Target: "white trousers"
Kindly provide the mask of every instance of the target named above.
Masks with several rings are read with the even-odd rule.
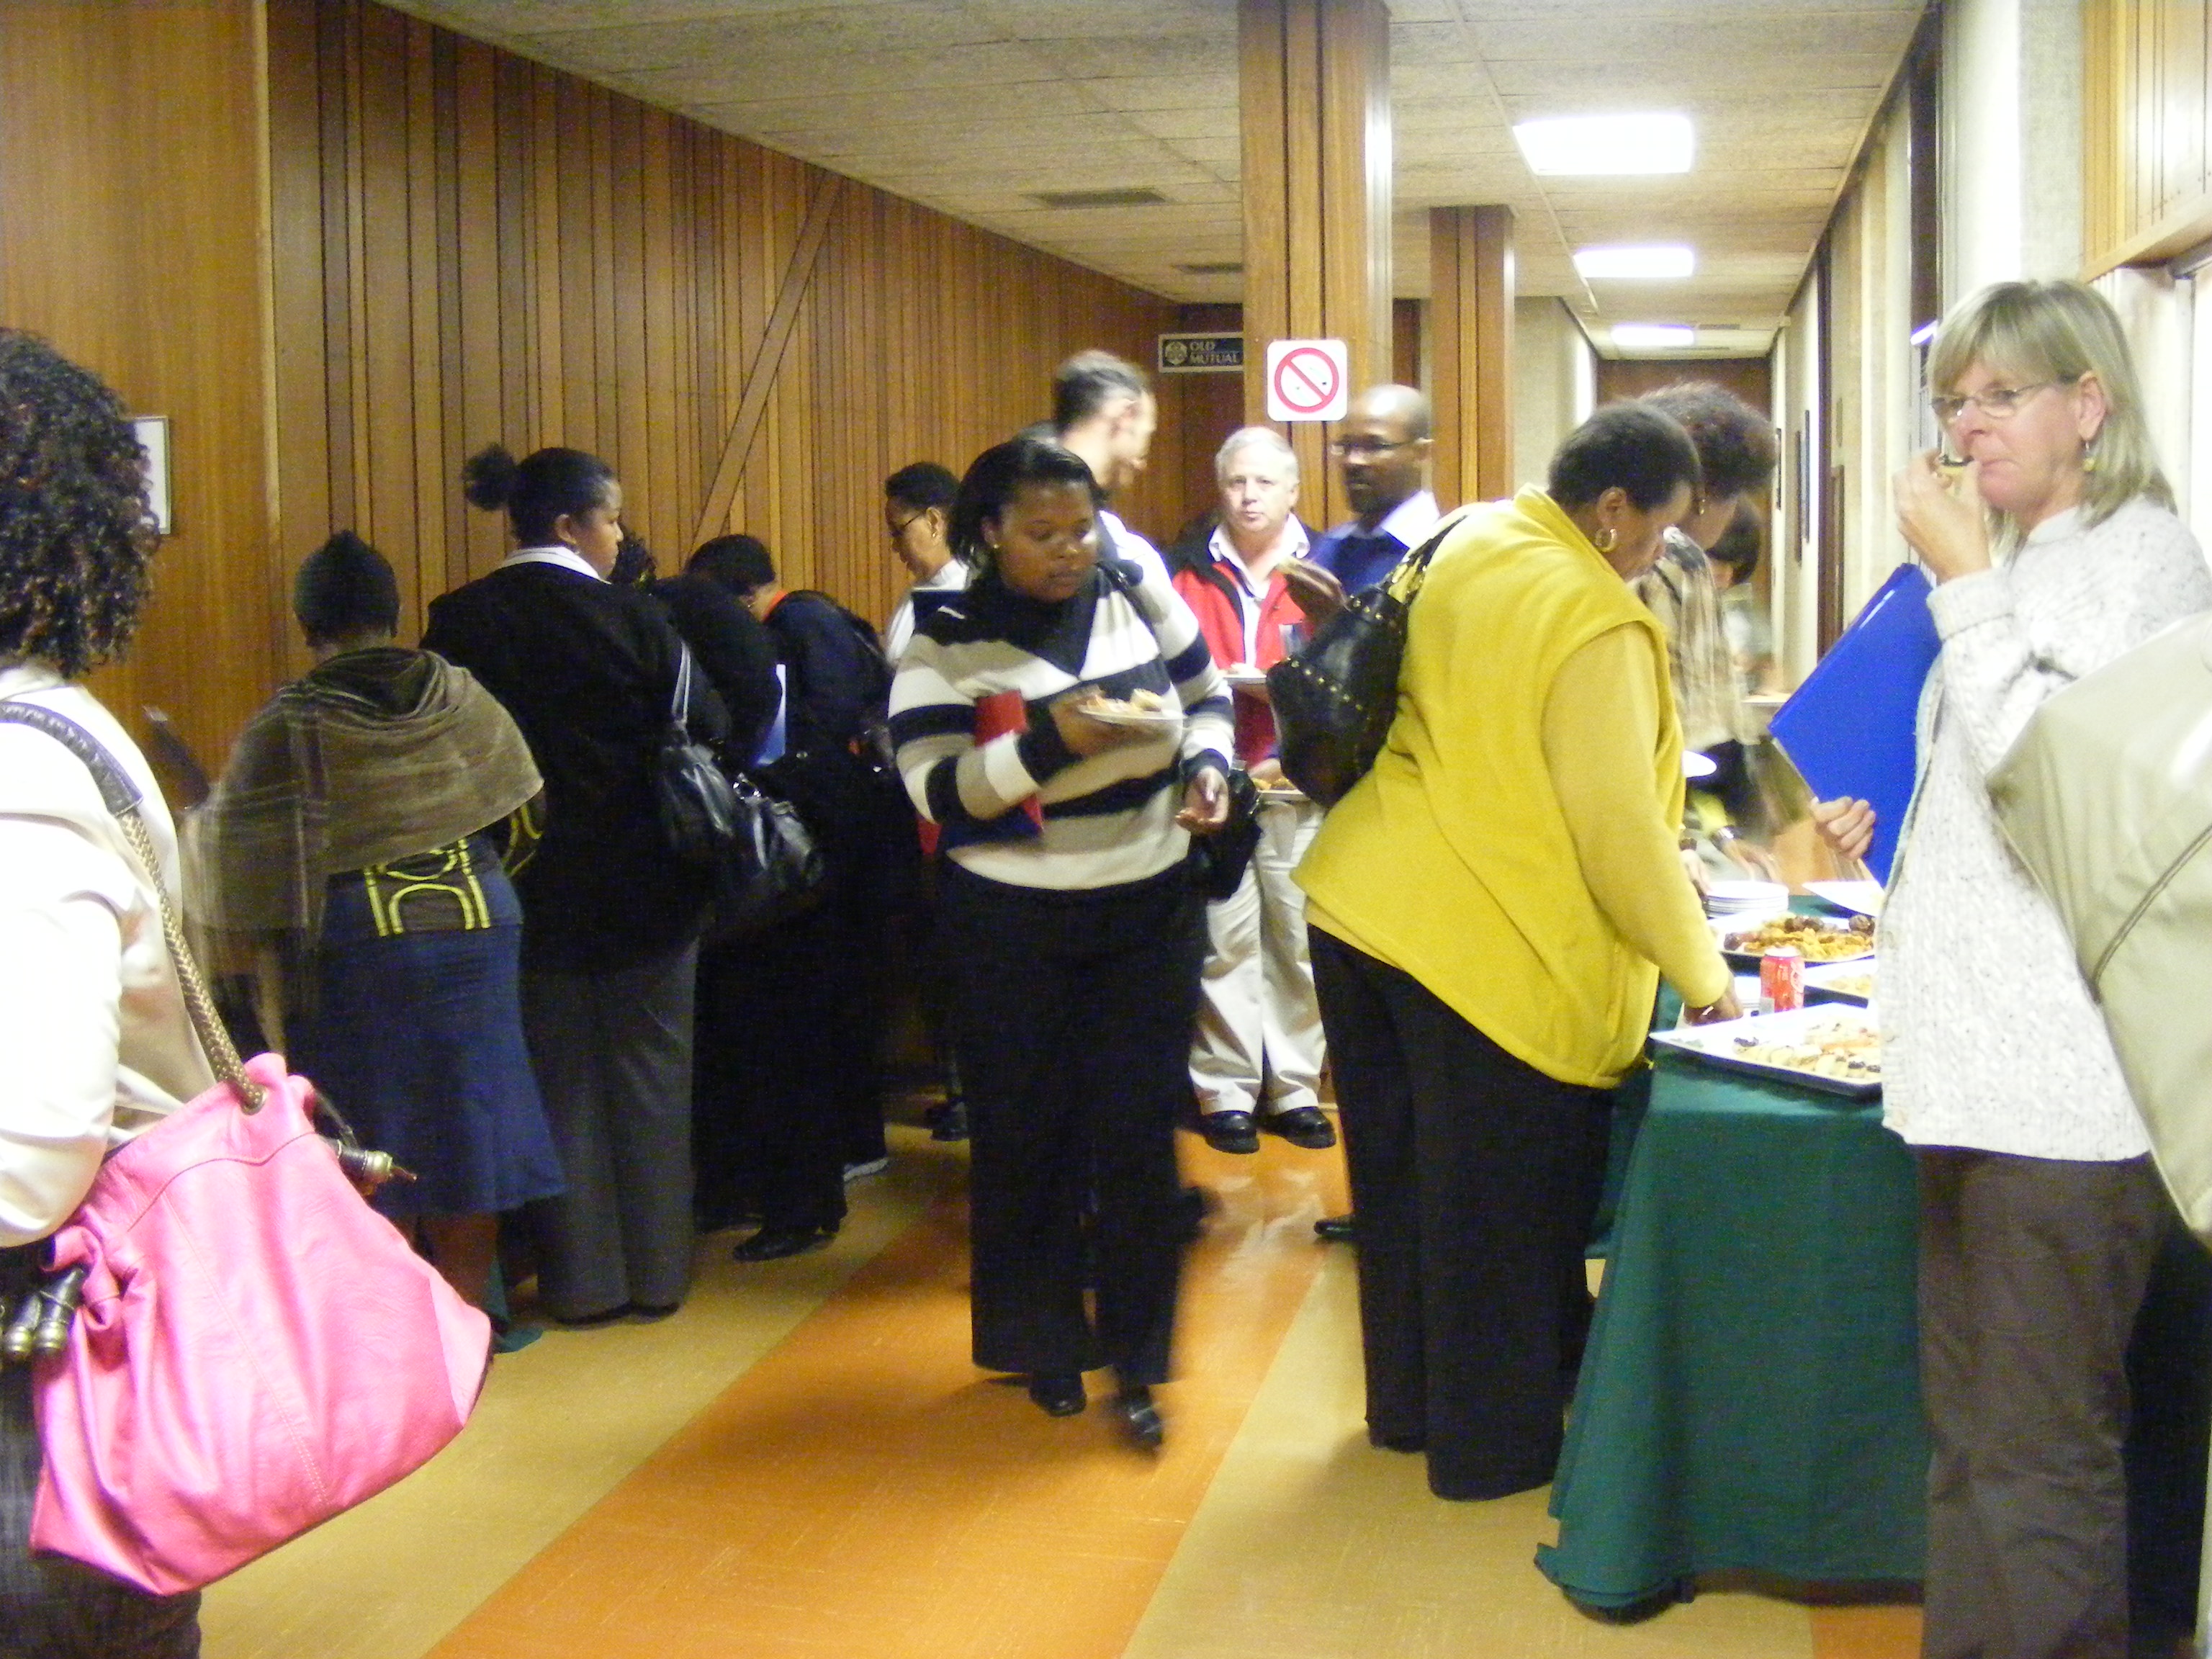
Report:
[[[1261,841],[1236,895],[1208,904],[1209,953],[1202,980],[1202,999],[1191,1058],[1192,1076],[1201,1111],[1280,1112],[1318,1104],[1318,1083],[1326,1052],[1308,951],[1304,896],[1291,878],[1322,823],[1322,809],[1310,802],[1262,800],[1258,806]]]

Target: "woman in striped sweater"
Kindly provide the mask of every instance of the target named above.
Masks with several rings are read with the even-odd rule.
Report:
[[[950,528],[956,553],[975,571],[973,586],[923,620],[902,660],[890,703],[899,766],[916,806],[942,830],[942,939],[957,1049],[970,1110],[973,1352],[980,1366],[1026,1376],[1032,1400],[1054,1416],[1084,1408],[1083,1370],[1112,1367],[1119,1423],[1138,1445],[1158,1446],[1163,1429],[1149,1389],[1167,1376],[1182,1237],[1173,1133],[1205,947],[1201,904],[1185,869],[1191,833],[1211,834],[1226,821],[1230,700],[1191,614],[1160,577],[1100,554],[1098,487],[1085,462],[1054,444],[1019,438],[979,456],[962,483]]]

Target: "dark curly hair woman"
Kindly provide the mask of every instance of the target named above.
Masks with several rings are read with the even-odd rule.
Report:
[[[175,832],[148,765],[121,726],[75,680],[128,643],[144,600],[155,538],[145,500],[141,453],[114,392],[32,336],[0,328],[0,699],[39,705],[90,731],[137,781],[161,869],[147,873],[134,859],[86,768],[56,740],[27,726],[0,722],[0,1052],[9,1055],[9,1086],[0,1092],[0,1301],[12,1306],[33,1281],[41,1243],[77,1208],[106,1152],[211,1085],[162,939],[155,878],[176,894]],[[198,1595],[155,1599],[76,1563],[30,1553],[27,1532],[40,1464],[27,1369],[0,1370],[0,1626],[10,1653],[53,1656],[89,1652],[153,1659],[198,1654]]]

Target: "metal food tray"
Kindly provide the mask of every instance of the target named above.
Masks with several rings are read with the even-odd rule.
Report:
[[[1881,1081],[1856,1082],[1834,1079],[1738,1057],[1730,1049],[1734,1037],[1753,1035],[1769,1041],[1788,1041],[1805,1024],[1822,1023],[1835,1017],[1838,1006],[1831,1004],[1701,1026],[1652,1032],[1652,1043],[1714,1067],[1856,1100],[1869,1099],[1881,1092]]]
[[[1727,941],[1729,934],[1753,931],[1762,921],[1774,919],[1771,916],[1752,918],[1717,917],[1710,919],[1724,957],[1733,964],[1755,969],[1761,963],[1763,952],[1731,949]],[[1856,956],[1825,959],[1817,963],[1807,957],[1807,969],[1864,963],[1875,956],[1876,945],[1870,940],[1865,949]],[[1847,923],[1831,929],[1836,932],[1848,931]]]
[[[1874,1000],[1872,996],[1838,988],[1830,982],[1842,977],[1877,975],[1879,970],[1873,963],[1879,958],[1860,958],[1807,965],[1805,971],[1805,994],[1807,1002],[1867,1007]]]

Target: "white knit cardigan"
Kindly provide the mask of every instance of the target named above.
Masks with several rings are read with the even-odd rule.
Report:
[[[1879,1008],[1884,1045],[1885,1121],[1909,1143],[2077,1161],[2121,1160],[2148,1152],[2149,1142],[2060,921],[2001,836],[1985,781],[2045,697],[2142,642],[2178,618],[2212,607],[2212,574],[2192,534],[2171,512],[2137,500],[2092,528],[2074,510],[2042,523],[1998,568],[1941,584],[1930,601],[1942,648],[1921,702],[1918,780],[1884,915]]]

